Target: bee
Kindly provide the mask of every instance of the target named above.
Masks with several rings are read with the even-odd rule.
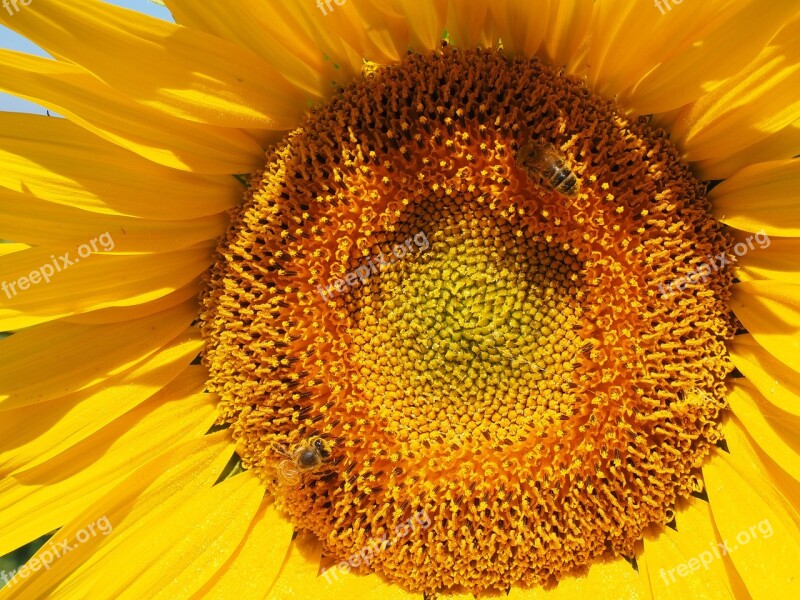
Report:
[[[577,196],[578,188],[578,181],[576,176],[566,164],[564,157],[550,144],[539,141],[530,141],[523,144],[517,152],[517,164],[533,179],[535,173],[543,178],[548,187],[560,194],[571,197]]]
[[[275,449],[285,457],[278,465],[277,470],[280,480],[285,484],[293,485],[298,482],[302,473],[314,471],[327,461],[331,453],[330,447],[320,437],[310,437],[304,442],[298,445],[290,454],[280,448]]]

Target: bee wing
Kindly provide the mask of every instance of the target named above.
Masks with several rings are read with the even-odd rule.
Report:
[[[516,155],[516,163],[519,165],[524,165],[534,160],[537,155],[536,144],[530,141],[529,141],[522,144],[519,148]]]
[[[558,157],[557,153],[552,145],[538,139],[526,141],[520,148],[517,154],[519,164],[530,169],[540,172],[546,167],[547,157]]]
[[[280,462],[277,469],[280,480],[285,484],[294,485],[299,481],[299,471],[291,460],[286,459]]]
[[[275,453],[276,454],[281,456],[288,457],[289,456],[285,449],[281,446],[275,442],[271,443],[272,449]]]

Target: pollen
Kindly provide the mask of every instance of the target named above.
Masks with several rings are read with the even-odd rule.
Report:
[[[415,593],[507,591],[510,586],[552,586],[607,556],[631,557],[645,526],[672,521],[676,500],[702,490],[699,468],[720,436],[719,417],[724,406],[724,378],[732,369],[724,347],[737,325],[726,308],[732,275],[711,259],[727,251],[730,237],[711,217],[704,184],[694,179],[665,134],[588,92],[584,84],[536,60],[508,59],[494,51],[460,51],[447,46],[428,55],[409,54],[401,64],[372,70],[347,87],[268,152],[264,169],[252,176],[244,204],[236,210],[208,278],[201,317],[210,390],[220,395],[220,424],[229,426],[244,466],[257,474],[296,527],[319,537],[331,564],[371,552],[353,570],[377,573]],[[516,161],[517,151],[527,142],[547,143],[579,182],[569,197]],[[295,467],[300,476],[288,484],[279,470],[313,439],[324,440],[326,453]]]

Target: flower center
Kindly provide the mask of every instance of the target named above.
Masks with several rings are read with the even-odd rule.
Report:
[[[386,242],[370,250],[371,257],[395,256],[409,246],[416,255],[383,267],[379,276],[369,278],[350,293],[348,309],[353,316],[354,364],[362,365],[363,384],[359,389],[392,438],[413,444],[423,441],[461,445],[476,451],[489,440],[496,442],[526,438],[537,424],[554,423],[561,413],[549,404],[572,401],[560,391],[564,367],[572,369],[570,358],[578,355],[581,342],[572,327],[578,324],[581,310],[574,297],[580,284],[578,262],[571,253],[543,240],[516,236],[523,224],[514,213],[498,220],[488,200],[453,195],[448,202],[422,202],[386,236]]]
[[[606,555],[630,556],[646,525],[670,522],[676,499],[701,490],[700,465],[719,436],[718,415],[724,404],[724,378],[731,371],[724,344],[735,326],[726,308],[731,276],[724,268],[699,268],[728,248],[728,237],[710,215],[702,186],[678,160],[664,133],[621,115],[610,102],[591,96],[580,81],[564,76],[535,60],[509,61],[492,51],[457,51],[449,47],[429,55],[410,55],[400,66],[383,68],[348,87],[269,153],[266,169],[256,176],[211,269],[202,318],[211,390],[220,395],[220,422],[229,424],[244,464],[258,474],[297,527],[316,533],[336,562],[368,554],[354,568],[377,572],[414,591],[434,592],[460,587],[473,592],[552,583]]]

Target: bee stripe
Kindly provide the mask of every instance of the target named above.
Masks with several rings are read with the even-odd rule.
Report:
[[[552,183],[554,187],[558,187],[563,181],[573,174],[567,169],[560,169],[554,173],[552,179]]]
[[[568,178],[562,183],[556,187],[556,191],[569,195],[574,195],[576,192],[577,178],[573,173],[569,173]]]

